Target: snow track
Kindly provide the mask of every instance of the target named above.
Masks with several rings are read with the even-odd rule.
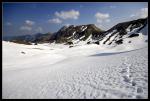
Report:
[[[116,53],[107,52],[107,54],[97,53],[100,48],[95,49],[98,46],[88,46],[90,48],[86,48],[87,46],[84,47],[74,47],[69,50],[67,48],[61,49],[55,49],[50,51],[49,48],[44,48],[40,50],[40,54],[36,54],[37,58],[33,58],[37,61],[25,64],[21,67],[20,63],[15,63],[15,69],[12,69],[12,65],[5,61],[7,57],[3,56],[4,61],[3,70],[3,86],[2,97],[8,99],[17,98],[21,98],[25,99],[26,98],[33,99],[42,98],[46,99],[53,98],[68,98],[89,99],[87,98],[93,99],[104,98],[102,99],[109,98],[128,98],[135,99],[144,98],[148,98],[148,49],[147,47],[140,49],[128,52]],[[50,57],[54,54],[60,55],[55,62],[53,57]],[[51,55],[47,56],[43,59],[41,58],[43,54],[42,50],[44,50],[44,55],[47,55],[51,53]],[[86,54],[82,54],[81,52],[85,50],[85,49],[89,49],[90,51],[85,51]],[[4,45],[4,54],[6,49]],[[78,53],[77,50],[82,51]],[[80,56],[76,55],[80,53]],[[20,58],[23,59],[22,55]],[[92,51],[90,49],[94,50]]]

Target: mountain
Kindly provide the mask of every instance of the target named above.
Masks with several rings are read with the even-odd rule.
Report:
[[[19,43],[27,44],[36,43],[44,43],[49,42],[52,35],[53,34],[49,32],[45,34],[39,33],[32,35],[27,35],[17,36],[11,37],[13,36],[9,37],[3,37],[3,40],[8,41]]]
[[[131,21],[120,23],[116,25],[107,31],[106,31],[104,35],[106,35],[99,41],[103,44],[109,44],[107,45],[114,44],[119,44],[123,43],[123,39],[124,40],[127,38],[138,37],[139,35],[140,34],[145,35],[149,34],[147,33],[148,29],[148,26],[147,28],[148,24],[147,23],[148,19],[146,18],[142,19],[139,19]]]
[[[45,34],[36,34],[35,36],[35,40],[32,42],[37,43],[45,43],[50,42],[51,39],[50,39],[52,35],[53,34],[49,32]]]
[[[80,41],[84,41],[88,40],[88,38],[94,35],[99,35],[104,31],[100,29],[93,24],[89,24],[87,25],[82,25],[76,26],[72,25],[67,27],[68,26],[64,26],[56,33],[55,34],[55,39],[56,43],[70,42],[74,43],[78,43]]]
[[[49,43],[55,42],[55,43],[74,44],[88,44],[92,43],[101,44],[113,45],[122,44],[124,41],[125,40],[129,38],[138,37],[142,32],[142,35],[147,35],[148,27],[148,22],[147,24],[148,18],[141,18],[143,19],[138,19],[136,20],[119,23],[111,28],[109,30],[105,31],[97,27],[93,24],[83,25],[74,26],[74,25],[67,26],[63,26],[61,29],[54,33],[47,33],[45,34],[39,33],[32,35],[27,35],[10,38],[5,38],[2,40],[7,40],[15,42],[22,41],[29,43],[46,43],[51,42]]]
[[[142,18],[144,19],[139,19],[131,21],[123,22],[116,25],[109,29],[110,30],[104,31],[98,28],[93,24],[86,25],[74,26],[72,25],[68,27],[66,26],[62,27],[56,34],[55,32],[55,37],[54,39],[56,43],[61,43],[76,44],[80,43],[80,42],[88,44],[92,43],[101,44],[105,44],[109,45],[114,44],[114,45],[118,44],[122,44],[125,39],[126,41],[126,38],[138,37],[141,32],[143,36],[144,35],[147,35],[148,26],[147,22],[147,18]]]

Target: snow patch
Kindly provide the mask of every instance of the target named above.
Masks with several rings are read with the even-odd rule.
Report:
[[[87,26],[85,26],[82,30],[82,33],[86,28],[87,30]]]

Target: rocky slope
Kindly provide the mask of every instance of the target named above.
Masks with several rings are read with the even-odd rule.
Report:
[[[104,37],[99,41],[103,44],[109,44],[107,45],[114,44],[122,44],[124,39],[128,38],[137,37],[140,35],[138,34],[147,35],[148,26],[147,22],[147,18],[143,19],[140,19],[126,22],[120,23],[116,25],[107,31],[105,32]]]
[[[67,27],[68,26],[63,26],[59,31],[54,34],[54,39],[56,43],[60,43],[67,42],[76,43],[80,41],[86,41],[89,37],[93,36],[97,36],[101,34],[101,33],[104,31],[100,29],[93,24],[90,24],[86,25],[82,25],[76,26],[72,25]]]

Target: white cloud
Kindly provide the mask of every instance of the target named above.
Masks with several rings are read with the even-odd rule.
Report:
[[[25,24],[19,28],[21,29],[19,30],[26,31],[31,31],[32,30],[32,26],[36,23],[33,21],[29,20],[25,20]]]
[[[107,14],[101,13],[99,13],[99,12],[95,14],[95,17],[99,19],[105,19],[109,18],[109,14],[105,13]]]
[[[21,30],[27,31],[31,31],[32,29],[32,27],[26,26],[21,26],[20,29]]]
[[[110,15],[107,13],[102,13],[98,12],[95,14],[96,20],[97,18],[97,23],[108,22],[110,22],[110,18],[109,20]]]
[[[66,23],[68,24],[63,24],[68,27],[68,26],[72,25],[70,24]]]
[[[78,7],[82,8],[85,6],[81,5]]]
[[[76,19],[74,20],[78,19],[78,18],[80,14],[80,12],[79,11],[71,10],[69,11],[67,11],[55,12],[55,15],[60,18],[65,19]]]
[[[31,26],[35,24],[35,22],[30,20],[26,20],[25,23],[26,25]]]
[[[103,21],[101,19],[97,19],[97,23],[102,23]]]
[[[113,8],[116,8],[116,6],[108,6],[112,9]]]
[[[110,22],[110,19],[106,19],[106,22]]]
[[[19,28],[21,29],[19,30],[26,31],[31,31],[32,30],[32,26],[36,23],[33,21],[29,20],[25,20],[25,24]]]
[[[139,11],[141,11],[141,17],[144,18],[148,16],[148,8],[143,8]]]
[[[107,29],[102,25],[99,23],[94,24],[99,28],[103,30]]]
[[[12,23],[8,22],[7,21],[6,26],[12,26]]]
[[[55,18],[53,19],[49,19],[48,22],[50,23],[54,23],[58,24],[62,23],[62,19],[61,21],[59,18]]]
[[[135,18],[144,18],[148,17],[148,8],[141,8],[139,11],[134,14],[131,14],[130,17]]]
[[[130,17],[135,17],[137,15],[135,14],[131,14]]]
[[[102,25],[98,23],[95,24],[95,25],[100,28],[102,27]]]
[[[42,27],[38,27],[36,30],[36,32],[42,33],[43,32],[43,28]]]

